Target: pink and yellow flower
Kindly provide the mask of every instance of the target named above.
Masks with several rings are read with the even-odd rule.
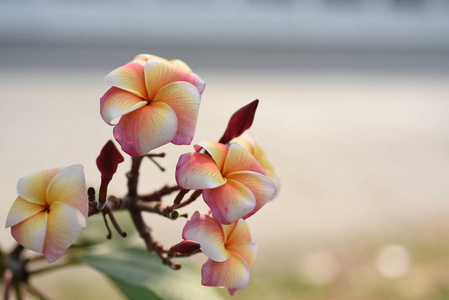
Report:
[[[184,154],[180,157],[176,169],[176,179],[179,186],[184,189],[203,190],[203,199],[211,210],[214,218],[222,224],[229,224],[241,218],[245,219],[257,212],[274,194],[276,190],[274,183],[266,176],[264,170],[249,151],[237,143],[232,143],[228,149],[226,145],[210,141],[205,141],[194,146],[197,152]],[[208,154],[199,153],[203,148]]]
[[[183,62],[179,60],[168,61],[162,58],[145,54],[147,55],[139,55],[131,62],[114,70],[105,77],[103,82],[112,86],[101,98],[100,109],[102,117],[107,124],[113,125],[112,120],[121,117],[114,129],[114,137],[121,146],[123,151],[133,156],[142,156],[154,149],[170,142],[177,145],[190,144],[193,138],[196,126],[200,102],[200,96],[204,90],[206,84],[199,77],[192,73],[189,67]]]
[[[206,286],[227,287],[232,296],[239,289],[245,288],[249,283],[251,275],[251,270],[257,251],[256,245],[251,242],[251,237],[246,222],[241,219],[228,225],[222,225],[210,216],[202,214],[197,211],[186,224],[183,230],[183,239],[195,241],[201,245],[200,250],[209,258],[202,268],[202,284]]]
[[[11,227],[11,233],[18,243],[31,250],[41,253],[46,256],[48,262],[53,262],[61,256],[75,240],[85,226],[88,213],[88,202],[83,169],[82,165],[75,165],[65,168],[40,171],[21,178],[18,182],[17,187],[18,196],[10,210],[6,222],[6,227]]]
[[[262,167],[264,171],[266,176],[275,183],[276,187],[276,192],[270,200],[274,199],[278,195],[280,188],[280,181],[275,172],[274,167],[268,159],[264,150],[260,144],[252,138],[252,137],[249,133],[245,132],[244,134],[231,140],[231,143],[236,142],[244,147],[252,154]]]

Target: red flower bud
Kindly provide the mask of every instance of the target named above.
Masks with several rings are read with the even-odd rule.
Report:
[[[118,164],[124,161],[123,157],[115,146],[113,142],[109,140],[102,149],[101,152],[96,161],[97,166],[102,175],[102,179],[109,182],[112,178],[117,169]]]
[[[251,127],[254,117],[258,104],[259,100],[257,99],[252,102],[241,108],[232,115],[229,122],[226,130],[224,134],[219,141],[221,143],[226,144],[234,138],[240,136],[243,132]]]
[[[177,244],[176,249],[177,252],[181,254],[186,255],[192,254],[200,249],[201,245],[198,243],[194,241],[189,240],[185,240]]]

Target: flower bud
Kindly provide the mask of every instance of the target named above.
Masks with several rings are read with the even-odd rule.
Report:
[[[96,161],[97,166],[100,172],[101,172],[102,180],[108,183],[112,178],[117,169],[118,164],[124,161],[123,157],[115,146],[113,142],[109,140],[102,149],[101,152]]]
[[[198,243],[194,241],[189,240],[185,240],[177,244],[176,249],[177,252],[183,255],[189,255],[194,253],[200,249],[201,245]]]

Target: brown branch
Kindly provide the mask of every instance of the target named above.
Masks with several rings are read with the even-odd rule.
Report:
[[[107,239],[112,239],[112,233],[109,226],[106,216],[108,216],[117,232],[123,237],[127,236],[126,232],[122,230],[114,216],[112,211],[116,210],[125,209],[127,206],[129,200],[125,201],[119,198],[113,197],[115,196],[110,196],[104,207],[97,206],[95,202],[91,201],[89,203],[89,209],[88,216],[92,216],[101,212],[103,216],[104,223],[108,232]],[[95,199],[95,191],[93,188],[89,188],[90,193],[89,196],[91,199]]]
[[[184,195],[188,193],[190,190],[181,189],[178,194],[174,200],[173,205],[164,207],[159,203],[152,205],[150,203],[141,201],[136,202],[135,206],[136,206],[138,210],[148,212],[155,213],[168,218],[175,221],[178,217],[187,217],[187,214],[180,215],[176,210],[177,209],[185,206],[191,203],[197,199],[201,195],[202,191],[200,190],[193,192],[191,196],[186,201],[182,202]]]
[[[177,270],[181,268],[181,266],[172,262],[171,260],[167,255],[167,250],[164,250],[162,246],[158,242],[154,241],[151,234],[151,230],[145,223],[142,216],[140,208],[130,209],[131,217],[135,226],[139,233],[140,237],[144,240],[147,250],[147,251],[152,252],[154,251],[160,258],[163,264],[168,266],[172,269]]]
[[[103,215],[108,215],[113,225],[116,230],[122,237],[126,237],[127,236],[126,232],[125,232],[121,229],[110,208],[108,207],[104,207],[106,208],[102,211],[103,213]]]
[[[128,179],[128,196],[137,199],[137,190],[140,166],[143,159],[143,155],[142,157],[133,157],[132,159],[132,163],[131,170],[126,175]]]
[[[202,190],[196,190],[196,191],[192,193],[189,199],[185,201],[178,204],[175,204],[171,206],[167,207],[167,209],[172,210],[178,209],[186,206],[193,202],[202,194]]]
[[[150,160],[159,168],[161,172],[165,172],[167,170],[157,162],[153,157],[149,157]]]
[[[173,202],[175,206],[176,205],[179,205],[184,197],[184,196],[190,191],[186,189],[181,189],[183,190],[180,190]]]
[[[150,194],[144,195],[139,196],[139,200],[141,200],[147,202],[157,201],[161,201],[163,196],[168,195],[172,193],[181,189],[179,186],[170,186],[166,185],[161,189],[157,191]]]
[[[169,211],[163,208],[162,207],[160,203],[155,204],[157,205],[152,205],[149,203],[139,201],[136,203],[136,207],[141,211],[155,213],[168,218],[172,220],[176,220],[178,218],[179,214],[178,212],[174,211]]]
[[[126,233],[122,231],[113,214],[113,211],[125,209],[129,211],[134,225],[145,244],[147,251],[156,253],[161,259],[164,264],[175,270],[179,269],[181,266],[172,262],[171,257],[167,254],[168,250],[165,250],[160,243],[154,240],[151,234],[151,228],[145,222],[141,213],[145,211],[159,214],[173,220],[178,218],[179,214],[175,209],[177,206],[182,207],[194,201],[202,192],[194,192],[192,195],[185,203],[181,202],[184,196],[189,190],[182,190],[177,186],[165,186],[161,189],[150,194],[139,196],[137,191],[139,178],[139,170],[144,157],[147,157],[153,161],[153,157],[165,157],[164,153],[160,154],[150,154],[140,157],[133,157],[132,162],[131,169],[126,175],[128,179],[128,193],[123,199],[110,196],[104,207],[100,207],[96,205],[95,196],[95,190],[89,187],[89,216],[102,212],[108,234],[107,238],[111,238],[111,231],[108,224],[106,215],[108,216],[117,232],[126,238]],[[179,191],[172,205],[164,208],[163,209],[161,203],[162,197],[176,191]],[[150,202],[160,202],[155,205],[150,205]]]
[[[151,234],[151,230],[145,223],[141,214],[141,210],[135,208],[134,209],[130,209],[130,212],[132,220],[136,228],[139,233],[140,237],[144,240],[147,250],[148,251],[150,252],[154,250],[154,243]]]
[[[111,239],[112,237],[112,233],[109,226],[106,216],[107,215],[103,213],[103,215],[102,213],[104,223],[108,233],[106,237],[107,239]]]

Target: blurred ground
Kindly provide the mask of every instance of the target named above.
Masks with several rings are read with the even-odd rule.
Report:
[[[143,52],[184,59],[207,83],[202,103],[195,141],[220,138],[231,114],[240,107],[256,98],[261,100],[252,132],[264,147],[276,168],[282,184],[280,196],[249,220],[254,241],[260,246],[251,286],[233,299],[271,299],[276,295],[283,299],[442,299],[448,296],[447,259],[448,216],[449,174],[449,53],[417,51],[369,52],[287,48],[283,49],[207,48],[121,47],[52,47],[0,46],[1,119],[2,128],[0,152],[4,158],[0,180],[3,200],[0,204],[0,220],[5,220],[7,212],[16,195],[15,188],[17,179],[33,171],[79,163],[84,164],[88,184],[97,187],[100,179],[94,161],[104,143],[112,137],[112,128],[105,124],[99,115],[99,98],[108,88],[99,82],[111,70],[127,62],[136,54]],[[190,152],[191,148],[168,145],[160,149],[169,155],[161,163],[170,170],[163,175],[151,164],[144,165],[141,191],[151,191],[166,183],[174,183],[174,166],[180,153]],[[154,226],[154,234],[168,244],[179,242],[182,225],[155,217],[150,223]],[[123,175],[129,167],[129,160],[120,166],[110,192],[120,195],[124,193],[125,179]],[[382,265],[389,265],[389,255],[403,263],[395,271],[383,270]],[[8,230],[0,232],[2,248],[13,243]],[[51,282],[55,277],[41,278],[42,285]],[[204,211],[204,204],[198,203],[194,206]]]

